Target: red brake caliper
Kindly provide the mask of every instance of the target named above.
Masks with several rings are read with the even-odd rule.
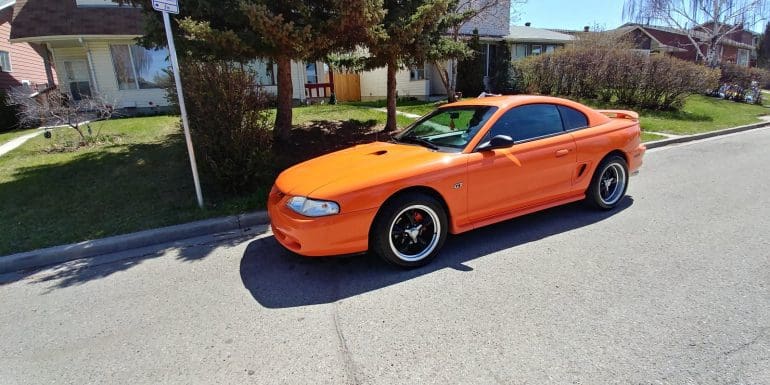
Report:
[[[413,218],[416,223],[418,223],[422,222],[423,218],[422,214],[418,213],[420,212],[415,212]]]

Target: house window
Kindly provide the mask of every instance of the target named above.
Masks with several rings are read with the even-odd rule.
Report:
[[[540,55],[542,52],[542,45],[532,45],[531,55]]]
[[[164,80],[168,78],[168,52],[166,49],[156,50],[150,50],[142,47],[131,45],[111,45],[110,48],[119,89],[123,90],[146,89],[152,89],[161,88]]]
[[[512,51],[513,56],[512,58],[513,60],[517,60],[525,58],[527,55],[526,48],[527,48],[525,44],[514,44]]]
[[[547,45],[546,48],[545,52],[548,53],[552,53],[556,50],[556,46],[554,45]]]
[[[424,80],[425,78],[425,69],[423,66],[422,68],[418,67],[411,67],[410,70],[410,81],[417,81]]]
[[[7,51],[0,51],[0,70],[3,72],[11,72],[12,70],[10,59],[10,53]]]
[[[308,84],[317,84],[318,82],[318,75],[317,68],[315,63],[307,63],[306,66],[306,78]]]
[[[740,49],[738,50],[737,59],[737,63],[739,66],[748,67],[749,65],[749,57],[750,53],[749,50],[744,49]]]
[[[257,83],[259,85],[265,86],[269,86],[276,85],[274,66],[274,62],[258,59],[249,63],[248,67],[255,72]]]

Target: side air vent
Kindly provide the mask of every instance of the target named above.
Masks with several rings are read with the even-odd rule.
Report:
[[[585,171],[586,171],[587,166],[588,165],[584,164],[582,165],[581,165],[578,171],[578,178],[582,177]]]

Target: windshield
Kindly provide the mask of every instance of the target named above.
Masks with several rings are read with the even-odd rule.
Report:
[[[487,106],[465,106],[463,107],[452,107],[439,109],[416,122],[402,133],[394,138],[399,141],[418,144],[422,143],[429,147],[437,147],[453,151],[459,151],[465,148],[470,141],[484,125],[497,109],[497,107]]]

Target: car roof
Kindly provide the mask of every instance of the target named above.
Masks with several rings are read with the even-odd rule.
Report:
[[[576,109],[582,112],[588,117],[590,127],[605,123],[610,120],[608,117],[585,105],[567,99],[555,97],[535,95],[508,95],[506,96],[492,96],[466,99],[453,103],[449,103],[441,106],[440,108],[445,108],[469,106],[492,106],[497,107],[502,110],[506,110],[512,107],[529,104],[537,104],[542,103],[562,105]]]

